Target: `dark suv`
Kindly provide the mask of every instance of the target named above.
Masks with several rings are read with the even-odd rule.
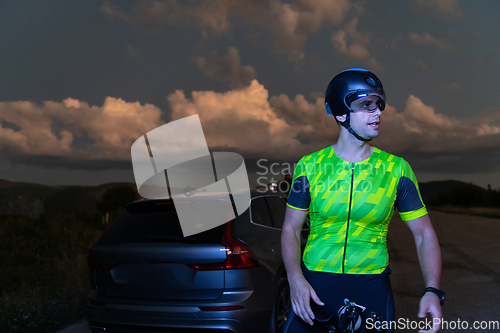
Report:
[[[280,236],[285,212],[286,196],[271,191],[264,193],[252,191],[250,208],[235,219],[221,226],[184,238],[172,199],[140,200],[127,205],[126,209],[88,250],[88,258],[91,286],[88,296],[89,324],[92,332],[257,332],[279,333],[284,324],[290,307],[289,289],[281,254]],[[188,205],[200,204],[187,200],[181,204]],[[213,199],[209,204],[213,207],[219,203]],[[306,239],[308,230],[304,230],[303,245]]]

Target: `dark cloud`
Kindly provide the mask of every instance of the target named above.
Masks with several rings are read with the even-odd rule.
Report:
[[[439,50],[446,51],[450,51],[455,49],[455,48],[451,42],[445,40],[439,39],[430,35],[429,33],[417,34],[419,33],[410,33],[409,36],[410,39],[413,43],[423,45],[427,45],[438,48]]]
[[[294,137],[302,144],[307,145],[316,141],[317,139],[315,133],[307,132],[300,132]]]
[[[277,51],[286,53],[289,59],[293,61],[299,60],[304,58],[303,46],[309,34],[317,31],[325,23],[340,24],[352,7],[349,0],[314,0],[296,0],[291,3],[284,3],[277,1],[258,0],[254,1],[240,0],[216,0],[196,2],[183,6],[174,0],[165,0],[161,1],[139,1],[128,14],[118,5],[112,5],[109,1],[105,1],[99,10],[112,19],[118,19],[153,32],[159,32],[165,22],[173,23],[178,22],[191,26],[198,26],[205,31],[204,36],[208,36],[206,29],[216,35],[229,32],[231,28],[231,17],[242,17],[249,21],[270,31],[274,38],[274,44]]]
[[[49,169],[60,168],[75,170],[96,171],[115,169],[127,170],[131,169],[131,160],[120,161],[113,159],[102,159],[98,160],[80,159],[73,157],[42,156],[20,155],[12,154],[11,152],[2,152],[2,158],[8,160],[13,163],[26,165],[27,166],[35,166]]]
[[[372,33],[368,32],[358,32],[357,27],[359,19],[355,18],[342,29],[333,33],[331,39],[334,46],[339,52],[352,58],[359,60],[366,61],[367,65],[374,70],[379,71],[383,71],[382,67],[370,53],[367,47],[370,45]]]
[[[413,168],[423,172],[450,174],[471,174],[500,172],[500,165],[498,162],[500,159],[500,147],[494,147],[492,148],[478,148],[473,150],[456,153],[448,153],[444,152],[436,153],[419,153],[407,152],[403,154],[404,158],[411,164]]]
[[[204,71],[206,75],[216,77],[222,81],[229,81],[229,86],[232,88],[240,88],[249,86],[251,82],[255,77],[256,73],[254,68],[250,66],[241,66],[241,61],[238,50],[234,46],[216,51],[207,52],[202,56],[193,58],[195,62],[199,67],[200,69]]]
[[[131,59],[132,59],[136,58],[141,55],[141,53],[137,48],[130,44],[127,44],[126,49],[126,56]]]
[[[463,11],[460,9],[459,5],[458,0],[441,0],[437,1],[431,0],[414,0],[413,3],[412,8],[415,13],[422,14],[430,15],[446,21],[453,19],[462,18],[465,16]]]
[[[130,13],[123,11],[120,6],[111,4],[111,3],[105,0],[99,10],[111,19],[119,19],[125,22],[130,23],[138,27],[142,27],[154,32],[160,32],[164,21],[169,21],[174,22],[183,18],[183,14],[182,9],[176,0],[166,0],[152,1],[142,0],[137,2],[136,6],[133,7]]]

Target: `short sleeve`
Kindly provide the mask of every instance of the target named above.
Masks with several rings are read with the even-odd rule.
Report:
[[[427,212],[419,191],[417,180],[409,164],[402,158],[401,165],[401,173],[397,187],[397,195],[395,204],[403,221],[409,221],[423,216],[427,214]]]
[[[306,165],[304,162],[304,156],[297,164],[293,173],[293,177],[291,189],[288,197],[287,204],[288,207],[306,212],[308,212],[311,201],[310,192],[310,188],[309,183],[307,177],[306,169]]]

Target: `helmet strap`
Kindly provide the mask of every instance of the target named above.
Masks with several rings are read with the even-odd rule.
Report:
[[[350,111],[348,111],[346,115],[346,119],[344,122],[340,122],[341,125],[347,129],[349,133],[350,133],[357,139],[361,141],[370,141],[374,138],[367,139],[360,136],[354,131],[350,125]]]

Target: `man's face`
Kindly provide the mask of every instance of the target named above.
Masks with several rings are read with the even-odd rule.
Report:
[[[378,96],[371,95],[356,100],[351,103],[351,109],[353,110],[350,114],[350,125],[357,134],[364,138],[368,139],[377,137],[379,133],[380,116],[382,112],[378,106],[380,101]]]

